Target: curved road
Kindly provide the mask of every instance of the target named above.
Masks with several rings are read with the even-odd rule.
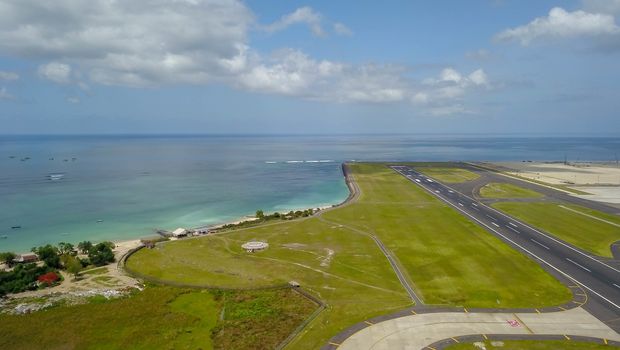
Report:
[[[597,337],[606,343],[610,340],[620,342],[620,269],[616,266],[617,261],[603,260],[494,209],[477,200],[422,174],[407,166],[391,166],[392,169],[452,207],[513,247],[529,256],[549,272],[570,285],[574,295],[581,295],[587,302],[573,301],[583,306],[568,310],[562,306],[558,307],[562,312],[508,312],[496,312],[484,310],[477,312],[452,312],[448,309],[422,309],[423,314],[416,313],[416,308],[366,321],[351,327],[333,338],[324,349],[393,349],[402,348],[421,349],[440,341],[459,342],[455,337],[482,334],[486,340],[488,334],[532,336],[564,335],[568,340],[572,336]],[[610,212],[615,210],[602,204],[589,205],[590,201],[579,199],[580,204]],[[552,197],[564,199],[564,194],[551,193]],[[581,288],[585,293],[575,294],[574,288]]]

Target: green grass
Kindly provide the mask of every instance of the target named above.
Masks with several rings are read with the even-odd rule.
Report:
[[[560,349],[565,350],[608,350],[616,347],[608,345],[587,342],[583,342],[563,340],[559,341],[549,340],[542,341],[540,340],[513,340],[509,341],[502,341],[503,345],[501,346],[493,346],[491,341],[485,341],[484,344],[487,350],[497,349],[498,350],[556,350]],[[474,343],[459,343],[445,348],[445,350],[480,350],[481,348],[474,345]]]
[[[308,349],[320,348],[333,335],[356,322],[403,308],[411,303],[385,257],[367,234],[356,232],[351,227],[375,234],[394,252],[427,303],[484,307],[539,307],[560,304],[570,299],[570,292],[538,266],[427,193],[383,165],[357,164],[351,167],[362,192],[358,202],[326,212],[323,216],[238,230],[223,234],[170,242],[152,249],[143,249],[127,260],[127,268],[158,279],[180,283],[238,288],[262,287],[294,280],[327,303],[329,307],[317,317],[292,344],[291,348]],[[248,240],[265,240],[271,245],[268,250],[248,254],[239,246]]]
[[[206,291],[201,292],[188,293],[178,296],[170,305],[170,309],[175,312],[190,315],[198,319],[191,326],[184,328],[178,336],[176,340],[178,344],[187,349],[209,349],[213,348],[213,343],[211,337],[211,330],[216,326],[218,319],[218,311],[221,309],[214,299],[213,295]]]
[[[504,183],[490,183],[480,188],[480,196],[488,198],[540,198],[544,195],[535,191],[523,188],[512,184]]]
[[[546,231],[553,235],[574,245],[597,255],[607,257],[612,257],[610,245],[620,239],[620,227],[568,210],[555,203],[532,203],[502,202],[491,205],[531,225]],[[564,206],[572,209],[616,224],[620,224],[619,216],[610,215],[580,206],[564,204]]]
[[[320,348],[332,335],[355,322],[403,308],[411,303],[385,258],[370,238],[315,218],[290,222],[286,222],[249,229],[235,231],[220,235],[177,241],[163,245],[151,250],[143,249],[126,261],[129,268],[161,279],[190,284],[218,285],[230,288],[243,288],[264,287],[294,280],[330,305],[304,330],[305,334],[295,342],[295,347],[313,349]],[[258,239],[268,241],[271,246],[265,251],[247,254],[240,246],[244,242]],[[334,252],[328,261],[329,250]]]
[[[167,305],[184,292],[175,288],[164,287],[160,288],[149,288],[128,298],[71,306],[55,308],[27,315],[0,315],[0,349],[65,349],[69,348],[88,349],[118,349],[123,348],[146,349],[157,349],[177,347],[176,340],[182,328],[189,327],[195,322],[195,318],[186,314],[172,311]]]
[[[398,258],[426,303],[433,304],[460,305],[470,307],[539,307],[559,304],[570,299],[570,291],[535,263],[505,244],[426,192],[391,170],[378,165],[358,165],[354,168],[356,180],[362,191],[359,203],[326,213],[324,217],[376,234]]]
[[[289,289],[245,292],[219,292],[201,291],[169,287],[148,287],[143,291],[126,298],[111,300],[96,297],[89,304],[57,307],[26,315],[12,315],[0,314],[0,349],[6,349],[246,349],[272,349],[289,335],[316,308],[315,304]],[[222,310],[232,310],[223,313],[232,316],[219,319]]]
[[[217,326],[213,330],[216,349],[274,349],[284,339],[316,309],[317,305],[289,289],[283,289],[270,292],[221,292],[216,294],[216,298],[223,306],[222,318]]]
[[[479,175],[468,170],[452,166],[448,164],[444,165],[440,163],[410,163],[414,168],[425,175],[433,178],[439,181],[447,183],[460,183],[474,180],[480,177]]]

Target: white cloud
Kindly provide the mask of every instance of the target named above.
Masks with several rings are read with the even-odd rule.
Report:
[[[444,68],[440,74],[440,80],[443,81],[459,83],[462,79],[462,78],[461,74],[454,69],[452,68]]]
[[[462,102],[464,96],[478,86],[488,86],[488,79],[482,70],[465,75],[451,68],[444,70],[438,78],[421,82],[411,78],[407,67],[387,64],[354,64],[313,58],[298,50],[282,49],[270,55],[261,54],[252,48],[248,38],[250,29],[278,31],[299,23],[309,26],[315,35],[325,35],[324,23],[337,34],[346,35],[351,31],[343,24],[326,21],[323,16],[309,7],[303,7],[267,26],[256,25],[254,14],[239,0],[179,0],[171,1],[149,0],[118,1],[94,0],[86,2],[75,0],[58,0],[52,5],[36,0],[0,0],[0,54],[46,62],[38,68],[40,76],[59,83],[72,83],[87,91],[90,84],[120,85],[137,87],[173,84],[200,84],[219,83],[250,91],[287,95],[322,101],[380,103],[412,102],[420,108],[434,108],[441,104],[449,106]],[[79,101],[70,96],[68,102]]]
[[[423,80],[421,85],[417,87],[417,92],[413,93],[410,101],[417,106],[426,107],[431,115],[438,116],[442,116],[456,114],[472,114],[473,112],[465,107],[463,103],[464,97],[468,94],[472,92],[491,89],[492,87],[487,75],[483,69],[477,69],[466,76],[450,66],[440,72],[438,78],[430,78]]]
[[[0,71],[0,80],[11,81],[17,80],[19,79],[19,75],[18,74],[14,72],[4,71]]]
[[[50,4],[36,0],[0,0],[0,53],[8,55],[30,58],[34,60],[64,62],[85,71],[84,77],[98,83],[116,85],[144,86],[171,83],[203,83],[219,77],[228,71],[222,64],[223,60],[230,60],[239,55],[247,40],[248,27],[254,22],[253,13],[238,0],[199,0],[155,1],[145,0],[123,1],[94,0],[90,1],[60,0]]]
[[[306,6],[297,9],[293,12],[283,16],[277,21],[269,25],[265,26],[265,30],[272,32],[283,30],[292,25],[301,23],[308,25],[314,35],[319,36],[325,36],[326,34],[321,25],[322,19],[322,15],[311,8]]]
[[[7,91],[6,87],[1,87],[0,90],[0,100],[7,100],[14,99],[15,97]]]
[[[345,25],[341,23],[337,22],[333,24],[333,29],[336,34],[343,36],[351,36],[353,35],[353,31]]]
[[[71,67],[66,64],[58,62],[50,62],[50,63],[39,66],[38,71],[39,76],[57,83],[64,84],[69,83],[71,79]]]
[[[489,83],[488,78],[486,74],[482,69],[478,69],[470,74],[468,77],[469,81],[470,81],[475,85],[481,86],[482,85],[487,86]]]
[[[407,88],[398,71],[391,67],[368,65],[357,66],[324,60],[318,61],[297,50],[288,49],[280,51],[272,57],[240,74],[236,83],[237,85],[250,90],[300,96],[312,99],[343,102],[393,102],[403,100],[407,92]]]
[[[558,7],[554,7],[546,17],[540,17],[525,25],[505,30],[497,35],[496,39],[502,41],[517,41],[525,46],[536,40],[562,39],[616,35],[620,34],[620,29],[615,23],[614,17],[608,14],[594,13],[590,13],[580,10],[570,12]]]

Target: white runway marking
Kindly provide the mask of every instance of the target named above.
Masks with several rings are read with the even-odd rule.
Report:
[[[614,286],[620,289],[620,286],[615,283],[613,283]]]
[[[451,203],[439,195],[447,204],[452,206],[476,222],[497,234],[523,251],[537,259],[557,272],[563,275],[599,297],[617,309],[620,309],[620,306],[596,291],[584,283],[578,280],[569,274],[561,270],[541,257],[535,254],[495,229],[489,226],[472,215],[461,209],[453,203]],[[615,271],[620,273],[620,270],[619,270],[576,249],[570,246],[565,243],[547,235],[527,225],[520,223],[524,226],[547,238],[552,240],[566,247]],[[485,207],[508,219],[510,219],[507,215],[490,207]],[[463,196],[473,201],[475,200],[465,195]],[[422,187],[429,192],[433,192],[423,186]],[[478,204],[471,203],[475,206]],[[477,210],[479,208],[473,208]]]
[[[517,233],[520,233],[520,231],[519,231],[514,228],[510,226],[506,226],[507,228]]]
[[[458,204],[461,206],[465,206],[463,204],[459,202]]]
[[[559,207],[570,211],[599,221],[604,222],[611,225],[618,227],[620,227],[620,224],[615,223],[607,220],[591,215],[582,212],[562,205],[559,205]]]
[[[519,227],[517,225],[511,222],[509,222],[509,226],[510,225],[516,228],[517,227]]]
[[[533,242],[548,250],[550,249],[550,248],[543,244],[533,239],[529,239]]]
[[[495,218],[487,214],[485,215],[492,220],[495,220]]]
[[[500,226],[494,222],[491,222],[491,224],[499,228]]]
[[[566,258],[566,260],[567,260],[579,267],[589,272],[591,272],[591,270],[583,266],[569,258]]]

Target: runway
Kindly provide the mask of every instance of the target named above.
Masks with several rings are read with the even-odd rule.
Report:
[[[588,300],[583,307],[618,333],[620,330],[620,270],[609,261],[605,261],[584,251],[558,239],[547,233],[537,229],[492,208],[471,196],[461,193],[454,188],[441,183],[418,172],[408,166],[395,165],[390,167],[416,185],[421,187],[504,241],[533,259],[549,272],[563,280],[580,286],[586,291]],[[545,192],[557,192],[550,195],[562,198],[567,195],[551,189],[545,188]],[[598,209],[606,206],[595,204],[593,209]],[[583,205],[588,203],[584,203],[582,199],[578,199],[579,204]],[[612,211],[607,207],[606,212]]]

